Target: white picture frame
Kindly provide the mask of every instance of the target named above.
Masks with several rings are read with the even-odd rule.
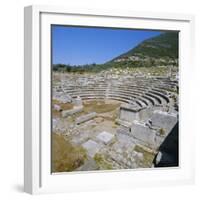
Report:
[[[69,8],[50,6],[30,6],[25,8],[25,39],[24,52],[25,58],[24,63],[25,73],[25,107],[24,150],[24,191],[32,194],[61,192],[82,191],[86,191],[100,189],[108,189],[131,188],[141,186],[164,185],[192,183],[194,179],[194,133],[189,131],[192,124],[192,115],[190,94],[192,90],[190,86],[194,65],[193,61],[194,37],[194,17],[190,15],[128,11],[123,11]],[[180,31],[180,45],[179,49],[180,61],[180,139],[180,166],[176,168],[123,170],[104,172],[105,171],[94,172],[51,174],[50,161],[50,156],[51,152],[50,145],[50,86],[50,76],[51,72],[50,67],[51,61],[50,40],[50,24],[94,26],[147,29],[177,30]]]

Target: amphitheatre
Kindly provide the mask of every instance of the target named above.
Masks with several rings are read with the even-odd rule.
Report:
[[[172,72],[170,68],[165,66],[160,68],[164,73],[153,73],[150,68],[144,72],[125,69],[114,69],[106,70],[96,73],[73,73],[53,72],[52,77],[52,126],[53,150],[53,163],[52,172],[75,171],[113,170],[122,169],[151,168],[156,166],[177,166],[177,145],[174,153],[173,143],[177,142],[177,132],[175,136],[170,136],[177,125],[178,121],[178,71]],[[169,138],[168,146],[161,149]]]

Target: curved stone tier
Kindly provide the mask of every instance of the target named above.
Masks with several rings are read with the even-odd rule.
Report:
[[[55,92],[61,91],[65,94],[73,98],[80,96],[83,100],[100,99],[111,99],[120,101],[125,103],[132,104],[136,104],[141,107],[164,106],[168,105],[171,101],[170,96],[172,89],[177,89],[178,85],[178,81],[172,81],[168,78],[159,77],[155,78],[146,78],[128,77],[123,76],[118,79],[114,78],[99,77],[85,76],[75,76],[77,77],[72,76],[62,80],[60,87],[55,87],[54,90]]]

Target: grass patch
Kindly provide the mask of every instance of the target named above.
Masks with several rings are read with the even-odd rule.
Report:
[[[52,105],[55,104],[60,105],[62,110],[68,110],[73,108],[73,104],[71,103],[61,103],[60,101],[53,99],[52,101]]]
[[[160,136],[164,136],[165,134],[165,130],[162,128],[160,128],[159,131]]]
[[[109,170],[113,169],[112,165],[107,161],[105,160],[104,156],[98,153],[96,155],[95,153],[94,159],[96,163],[100,168],[102,170]]]
[[[152,165],[153,160],[155,156],[156,155],[152,152],[149,152],[145,150],[145,149],[138,145],[137,145],[134,147],[134,151],[138,152],[143,153],[144,159],[141,164],[142,164],[142,167],[151,167]]]
[[[55,117],[61,117],[61,113],[60,112],[53,109],[52,110],[52,116]]]
[[[73,104],[71,103],[62,103],[59,101],[55,99],[52,99],[52,113],[53,117],[61,117],[61,112],[57,111],[58,110],[53,109],[53,105],[56,104],[60,106],[62,110],[68,110],[73,108]]]
[[[106,103],[103,101],[86,101],[88,102],[84,102],[84,112],[88,113],[91,112],[101,113],[110,112],[116,109],[120,106],[120,103]]]
[[[72,171],[84,164],[84,162],[87,158],[87,155],[85,150],[81,147],[73,145],[67,140],[64,137],[64,136],[53,133],[52,138],[52,172],[67,172]]]
[[[117,123],[116,125],[114,121],[114,125],[113,123],[112,128],[117,128],[118,127]]]

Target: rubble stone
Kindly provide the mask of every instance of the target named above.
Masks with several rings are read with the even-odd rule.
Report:
[[[67,117],[79,112],[82,112],[83,108],[84,107],[75,107],[75,108],[68,110],[63,110],[62,113],[62,117]]]
[[[87,121],[92,119],[96,117],[97,116],[96,112],[93,112],[79,117],[76,119],[76,123],[79,124],[80,124]]]

